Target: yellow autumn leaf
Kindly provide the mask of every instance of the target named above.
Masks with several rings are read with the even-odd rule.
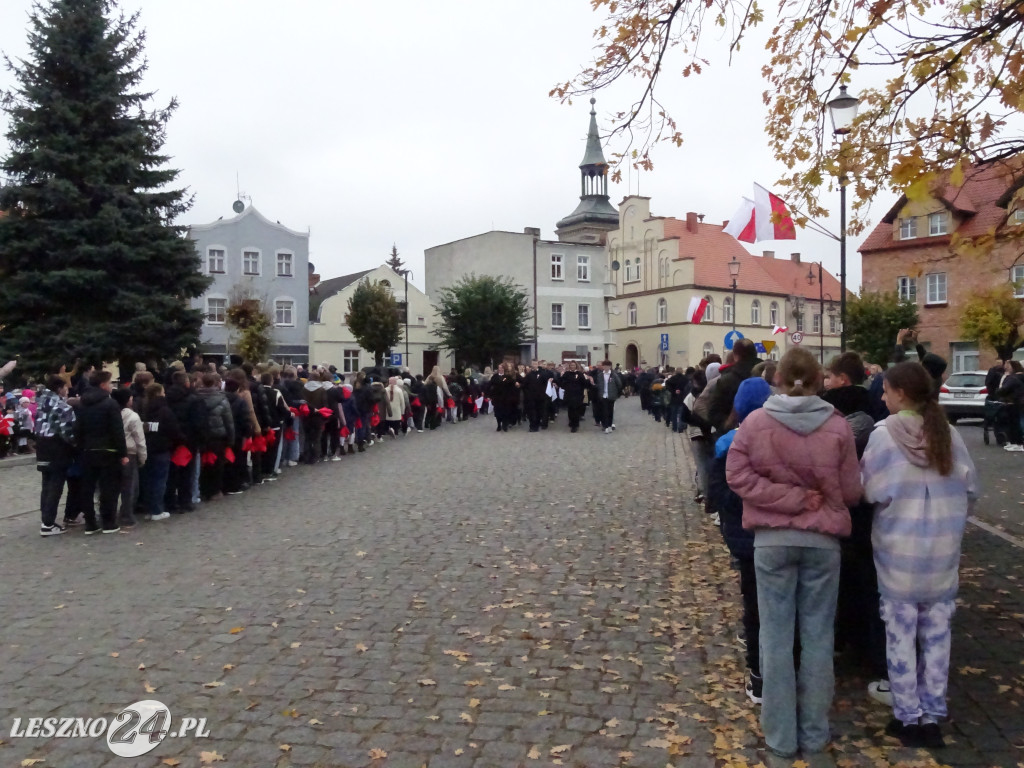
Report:
[[[504,691],[515,690],[517,687],[509,684],[503,684],[498,686],[498,691]]]
[[[235,668],[235,665],[230,663],[228,664],[223,665],[222,669],[226,671],[229,671]]]
[[[115,658],[119,657],[119,653],[117,652],[112,652],[108,655],[111,657]]]
[[[474,721],[472,717],[469,713],[463,712],[460,715],[460,720],[465,721],[463,722],[473,723]]]
[[[156,688],[147,681],[144,681],[144,690],[148,693],[152,693],[156,692]]]
[[[291,649],[297,648],[301,646],[301,642],[294,642],[290,644]]]
[[[475,708],[479,706],[480,704],[480,700],[476,698],[471,698],[469,702],[470,709],[471,708]]]
[[[31,758],[23,759],[20,764],[21,766],[26,767],[36,765],[37,763],[41,763],[45,762],[45,759]]]
[[[361,653],[366,651],[368,650],[368,646],[366,644],[362,643],[358,643],[356,646],[357,651],[361,652]]]
[[[372,759],[382,759],[387,758],[388,754],[385,750],[378,748],[374,748],[369,751],[368,756]]]
[[[240,626],[239,626],[232,628],[229,630],[229,634],[238,634],[244,631],[244,627]]]
[[[464,752],[464,749],[460,748],[454,750],[454,754],[457,756],[461,756]]]
[[[161,761],[162,764],[167,765],[172,767],[180,765],[180,761],[175,758],[166,758]]]
[[[417,681],[419,685],[424,686],[435,686],[437,682],[432,679],[427,678],[421,679]]]
[[[308,721],[310,725],[318,725],[323,724],[321,720],[314,718],[312,718]]]
[[[287,744],[281,744],[280,746],[279,744],[279,749],[286,752],[291,750],[291,746]]]
[[[565,744],[554,747],[549,750],[549,754],[554,755],[558,755],[563,754],[569,751],[572,747],[572,745]]]
[[[225,685],[225,683],[221,681],[214,681],[208,682],[203,684],[203,687],[208,688],[212,688],[219,687]]]
[[[541,753],[537,746],[532,746],[530,750],[528,751],[527,756],[529,759],[536,760],[540,759]]]
[[[201,764],[210,764],[216,762],[224,762],[225,758],[215,751],[202,751],[200,754],[200,760]]]

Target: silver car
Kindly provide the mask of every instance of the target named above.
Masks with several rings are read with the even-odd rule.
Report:
[[[959,418],[972,418],[983,419],[985,415],[985,404],[988,394],[985,384],[986,371],[971,371],[951,374],[940,388],[939,401],[951,423],[955,423]]]

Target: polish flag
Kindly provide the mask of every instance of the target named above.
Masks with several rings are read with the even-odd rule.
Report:
[[[699,325],[708,305],[708,300],[704,297],[692,297],[688,309],[688,322]]]
[[[754,200],[744,198],[740,208],[723,231],[734,236],[738,240],[751,243],[766,240],[778,240],[795,239],[795,225],[784,201],[758,184],[754,184]]]
[[[774,335],[787,332],[789,327],[785,326],[774,325],[772,333]]]

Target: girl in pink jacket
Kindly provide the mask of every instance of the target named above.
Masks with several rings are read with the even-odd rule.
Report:
[[[796,347],[785,354],[779,364],[780,394],[769,398],[762,409],[751,414],[740,427],[727,457],[726,472],[728,485],[743,501],[743,528],[755,530],[754,557],[761,628],[760,638],[763,691],[761,722],[767,747],[766,760],[769,767],[790,765],[798,750],[812,768],[836,765],[826,750],[830,740],[828,714],[834,693],[833,633],[840,569],[839,537],[848,536],[852,527],[848,507],[860,501],[862,489],[853,433],[845,419],[817,395],[821,384],[821,371],[813,355]],[[793,654],[795,627],[799,624],[800,672],[795,672]]]

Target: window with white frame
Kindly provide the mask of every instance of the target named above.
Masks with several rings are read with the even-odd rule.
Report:
[[[633,277],[633,269],[631,260],[627,259],[625,263],[625,271],[624,282],[632,282],[634,278]]]
[[[243,275],[256,276],[260,274],[260,252],[257,250],[244,250],[242,256],[242,271]]]
[[[812,333],[820,333],[822,329],[821,320],[821,313],[814,313],[812,316]]]
[[[209,324],[224,324],[226,320],[227,299],[222,297],[207,297],[206,302],[206,319]]]
[[[928,217],[929,229],[929,236],[935,236],[944,235],[948,233],[948,213],[945,211],[930,214]]]
[[[839,317],[834,313],[829,315],[829,333],[834,334],[839,333]]]
[[[662,298],[657,301],[657,316],[659,324],[666,324],[668,321],[668,308],[667,299]]]
[[[899,276],[897,289],[900,300],[912,303],[916,303],[917,299],[917,293],[916,278],[908,276]]]
[[[900,218],[899,223],[900,239],[903,240],[912,239],[917,237],[917,225],[916,218],[910,217],[908,218]]]
[[[559,303],[553,303],[551,306],[551,326],[554,328],[564,328],[563,313],[563,304]]]
[[[705,342],[702,348],[702,358],[705,358],[710,355],[714,353],[714,345],[710,342]]]
[[[701,322],[714,322],[714,306],[711,296],[705,296],[704,298],[707,303],[707,305]]]
[[[641,272],[641,261],[639,258],[635,260],[634,269],[634,276],[636,281],[640,281],[642,277]]]
[[[276,264],[277,266],[276,273],[278,277],[289,277],[293,276],[293,264],[294,256],[291,252],[283,251],[279,251],[276,255]]]
[[[590,320],[590,304],[578,304],[578,329],[588,329],[591,327]]]
[[[723,323],[729,323],[733,322],[733,306],[732,299],[728,297],[723,300]]]
[[[577,270],[577,282],[590,282],[590,257],[586,255],[578,255],[576,260]]]
[[[1024,265],[1014,265],[1011,270],[1011,281],[1014,285],[1014,296],[1018,298],[1024,298]]]
[[[779,348],[777,345],[769,354],[769,359],[774,362],[779,362],[780,358],[780,353]]]
[[[275,326],[294,326],[294,301],[290,299],[277,299],[275,302]]]
[[[804,313],[802,308],[798,307],[795,315],[796,325],[796,331],[800,332],[804,332]]]
[[[551,280],[563,280],[563,256],[560,254],[551,254]]]
[[[207,264],[209,273],[225,273],[225,253],[224,249],[208,248],[208,259]]]
[[[629,302],[627,309],[627,325],[634,328],[637,324],[637,305],[633,302]]]
[[[779,325],[779,307],[778,303],[773,301],[770,305],[769,310],[769,324],[773,326]]]
[[[360,357],[360,349],[343,349],[342,368],[342,372],[346,374],[357,373],[359,369]]]
[[[947,284],[946,273],[931,273],[926,275],[926,304],[934,304],[947,302]]]
[[[750,321],[752,325],[761,325],[761,306],[760,301],[755,299],[751,305],[751,317]]]

